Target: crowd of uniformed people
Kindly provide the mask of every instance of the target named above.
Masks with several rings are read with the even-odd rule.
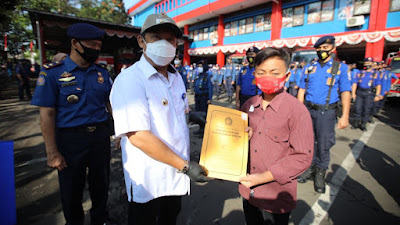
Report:
[[[182,33],[173,20],[166,15],[152,14],[146,20],[137,41],[144,53],[140,61],[122,71],[113,84],[106,69],[94,63],[100,52],[104,32],[89,24],[75,24],[69,27],[67,35],[70,39],[71,53],[64,60],[45,65],[39,75],[32,103],[40,107],[41,128],[45,143],[49,166],[58,169],[62,205],[67,224],[83,224],[82,193],[87,178],[93,207],[90,212],[92,225],[108,223],[106,203],[108,195],[110,152],[110,134],[114,133],[121,145],[126,187],[129,203],[129,224],[175,224],[181,205],[181,196],[189,192],[189,179],[198,182],[207,182],[206,172],[198,163],[189,160],[189,137],[186,114],[204,128],[206,111],[213,99],[220,100],[222,94],[226,95],[226,102],[234,102],[236,109],[243,109],[243,104],[250,113],[260,106],[244,104],[249,99],[256,103],[254,96],[263,96],[268,104],[262,106],[264,112],[269,103],[276,112],[277,103],[270,100],[285,91],[303,103],[308,110],[306,115],[314,132],[314,149],[302,149],[303,153],[313,158],[304,170],[298,168],[295,173],[303,171],[297,179],[301,184],[313,178],[315,192],[325,193],[325,174],[330,162],[330,149],[335,143],[335,125],[342,130],[349,125],[350,102],[355,101],[354,121],[352,128],[366,131],[366,123],[381,109],[390,89],[392,78],[398,79],[384,62],[376,62],[371,58],[365,58],[362,70],[358,70],[354,64],[349,65],[334,60],[332,56],[336,49],[334,36],[324,36],[314,44],[318,57],[306,66],[303,62],[289,62],[288,53],[282,50],[270,48],[266,51],[253,47],[247,50],[244,65],[235,65],[228,56],[226,65],[210,64],[204,59],[189,65],[176,57],[177,38],[181,37]],[[257,67],[263,74],[271,60],[277,59],[279,74],[273,70],[269,76],[255,74]],[[188,104],[187,93],[194,94],[195,108],[191,113]],[[113,116],[115,131],[109,131],[109,121]],[[243,185],[250,188],[250,197],[255,191],[244,180]],[[287,224],[290,212],[280,224]],[[276,133],[272,139],[282,135]],[[276,213],[272,211],[272,215],[275,219]],[[250,199],[246,204],[253,204]],[[176,64],[174,69],[170,62]],[[290,101],[298,101],[291,97]]]

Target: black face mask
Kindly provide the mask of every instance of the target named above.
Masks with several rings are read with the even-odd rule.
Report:
[[[317,50],[317,55],[320,60],[324,60],[328,58],[331,54],[330,51],[332,50],[319,50],[318,52]]]
[[[294,66],[290,66],[290,69],[294,69]]]
[[[80,52],[76,49],[75,49],[77,52],[83,59],[89,63],[93,63],[98,59],[100,52],[100,50],[97,50],[90,48],[87,47],[82,44],[81,43],[79,40],[78,42],[82,47],[84,51],[83,53]]]
[[[254,58],[256,57],[251,57],[247,56],[247,60],[250,64],[254,63]]]
[[[365,67],[368,71],[368,69],[372,68],[372,65],[366,65]]]

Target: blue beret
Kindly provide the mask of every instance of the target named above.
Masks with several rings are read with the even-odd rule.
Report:
[[[373,58],[372,57],[368,57],[363,60],[366,61],[373,62]]]
[[[325,43],[330,44],[335,44],[335,38],[332,36],[324,36],[320,38],[319,38],[315,44],[314,45],[315,49],[316,48]]]
[[[252,52],[258,53],[259,51],[260,50],[256,47],[250,47],[246,52],[246,54]]]
[[[83,40],[101,40],[105,32],[102,30],[93,25],[85,23],[77,23],[70,26],[69,27],[67,31],[67,35],[69,38],[73,38]]]

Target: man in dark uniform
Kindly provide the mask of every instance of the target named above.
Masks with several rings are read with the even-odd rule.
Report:
[[[92,204],[90,212],[92,225],[102,225],[106,223],[107,215],[106,207],[108,195],[110,164],[110,132],[108,120],[109,116],[106,109],[110,112],[109,96],[111,85],[107,70],[94,63],[98,57],[102,44],[103,31],[92,25],[84,23],[72,24],[68,29],[67,35],[70,39],[71,49],[70,55],[63,61],[44,65],[39,75],[35,92],[31,104],[39,106],[41,128],[46,147],[47,165],[58,170],[61,197],[66,225],[84,225],[84,214],[82,206],[83,192],[87,176]]]
[[[250,98],[258,94],[261,94],[261,92],[257,87],[255,82],[254,69],[254,60],[256,55],[259,51],[259,49],[255,47],[250,47],[246,52],[247,61],[249,62],[249,66],[244,66],[239,73],[237,81],[236,90],[236,109],[240,109],[243,104]]]
[[[336,50],[334,36],[324,36],[317,41],[314,46],[316,49],[319,60],[309,64],[303,69],[303,74],[299,86],[298,99],[306,105],[311,115],[313,123],[315,141],[313,162],[310,168],[297,178],[300,183],[304,183],[314,175],[314,188],[317,193],[325,193],[325,174],[330,162],[330,149],[335,143],[335,132],[334,128],[337,120],[337,111],[340,99],[342,103],[342,115],[338,122],[338,128],[343,129],[347,127],[349,122],[350,100],[351,83],[348,74],[348,68],[346,64],[334,61],[331,55]]]
[[[361,130],[366,131],[366,124],[370,118],[374,103],[380,100],[379,96],[381,92],[381,81],[378,71],[376,71],[372,68],[373,64],[373,58],[369,57],[364,59],[364,69],[357,74],[352,83],[352,97],[355,102],[355,116],[354,114],[355,121],[352,127],[352,129],[360,128]]]
[[[197,69],[198,73],[195,78],[194,81],[195,103],[195,111],[200,111],[207,112],[208,106],[210,104],[211,104],[213,93],[213,88],[211,80],[211,77],[208,72],[208,65],[206,60],[201,60],[197,65]]]
[[[30,64],[29,60],[23,59],[21,59],[16,67],[16,75],[18,80],[19,94],[19,98],[20,100],[24,100],[24,91],[29,101],[32,97],[30,90],[30,80],[29,76],[31,73],[30,69],[31,67],[31,62]]]

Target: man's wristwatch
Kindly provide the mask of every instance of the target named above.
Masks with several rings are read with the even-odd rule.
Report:
[[[188,172],[189,168],[189,164],[187,160],[185,160],[185,163],[183,168],[177,171],[179,173],[187,174],[186,173]]]

